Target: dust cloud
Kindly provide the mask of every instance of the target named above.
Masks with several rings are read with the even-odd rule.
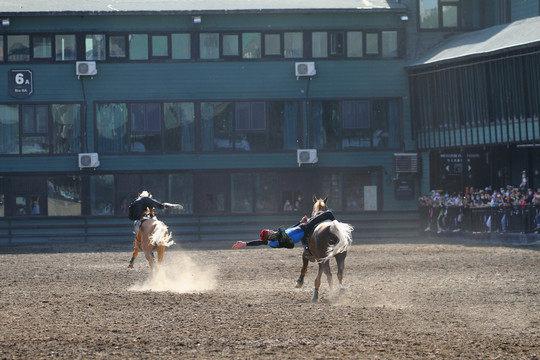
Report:
[[[191,258],[187,254],[179,252],[166,252],[163,263],[153,274],[149,274],[148,279],[141,283],[133,285],[129,290],[134,291],[148,291],[163,292],[186,293],[200,292],[212,290],[216,287],[216,281],[217,267],[206,264],[198,264]]]

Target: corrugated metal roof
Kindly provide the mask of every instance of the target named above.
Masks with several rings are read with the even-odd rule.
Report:
[[[454,36],[446,40],[423,57],[412,62],[408,67],[414,67],[463,58],[493,54],[505,50],[524,46],[536,43],[540,43],[540,17],[534,17],[510,23],[496,26],[477,31]]]
[[[233,1],[205,0],[73,0],[0,0],[0,14],[28,15],[42,13],[46,14],[95,13],[164,13],[195,13],[258,12],[264,12],[323,11],[401,11],[406,10],[406,6],[398,3],[398,0],[291,0],[239,0]]]

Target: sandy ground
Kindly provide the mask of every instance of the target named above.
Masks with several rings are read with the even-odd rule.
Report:
[[[131,244],[42,245],[0,249],[0,359],[152,359],[411,359],[540,359],[540,253],[538,247],[518,248],[449,242],[418,242],[412,243],[355,243],[346,259],[345,294],[330,300],[328,284],[323,277],[319,303],[310,303],[316,266],[311,263],[304,288],[294,288],[301,267],[301,249],[252,248],[236,250],[227,249],[231,244],[207,244],[204,249],[185,244],[175,245],[166,252],[162,272],[151,278],[148,264],[141,253],[132,269],[127,268],[131,253]],[[335,261],[331,261],[335,277]]]

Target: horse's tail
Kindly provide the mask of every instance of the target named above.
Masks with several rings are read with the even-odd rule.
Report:
[[[156,246],[165,246],[167,247],[174,244],[174,241],[171,240],[172,234],[168,232],[168,227],[161,221],[156,221],[154,230],[150,236],[150,243]]]
[[[340,222],[336,220],[333,220],[330,226],[330,232],[335,235],[338,239],[337,243],[328,247],[327,256],[324,258],[320,259],[320,262],[325,262],[339,253],[346,252],[352,243],[352,232],[354,229],[352,225],[345,223]]]

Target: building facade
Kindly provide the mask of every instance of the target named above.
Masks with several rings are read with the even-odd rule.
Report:
[[[337,5],[320,2],[234,2],[229,9],[210,1],[193,8],[191,2],[116,2],[115,6],[97,3],[82,5],[60,0],[46,3],[29,1],[23,6],[4,6],[0,12],[2,23],[0,41],[0,156],[0,212],[3,236],[11,236],[28,224],[51,224],[45,220],[63,219],[85,227],[110,218],[124,221],[129,204],[143,188],[160,200],[183,203],[185,211],[167,214],[196,224],[209,218],[235,223],[272,216],[292,221],[310,211],[312,195],[329,195],[331,208],[352,220],[368,216],[417,211],[416,197],[431,187],[429,151],[438,147],[420,140],[418,112],[410,110],[419,95],[416,87],[409,87],[415,62],[448,36],[471,32],[538,14],[538,1],[396,0],[340,1]],[[406,167],[395,166],[399,159],[406,159]],[[415,162],[419,152],[423,161]]]

